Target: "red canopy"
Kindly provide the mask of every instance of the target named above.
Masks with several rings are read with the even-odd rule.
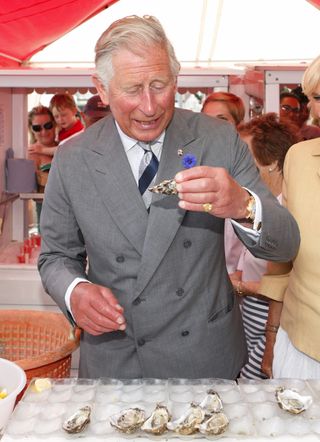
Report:
[[[118,0],[0,0],[0,68],[15,68],[21,65],[37,52],[45,47]]]
[[[307,0],[307,1],[317,8],[320,9],[320,0]]]

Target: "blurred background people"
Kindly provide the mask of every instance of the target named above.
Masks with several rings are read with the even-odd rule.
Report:
[[[36,167],[36,174],[38,190],[39,193],[43,193],[47,180],[52,159],[57,147],[57,143],[55,140],[55,130],[56,126],[54,118],[49,108],[39,105],[41,106],[34,107],[28,114],[28,126],[30,138],[30,143],[27,150],[27,157],[34,160]],[[37,222],[39,226],[40,215],[42,206],[42,201],[36,201]]]
[[[280,108],[279,115],[281,121],[288,120],[295,124],[298,127],[300,127],[300,117],[301,105],[298,97],[289,91],[285,91],[280,94]]]
[[[259,288],[261,277],[266,271],[267,261],[255,257],[243,246],[236,273],[231,276],[235,291],[242,297],[242,313],[248,350],[248,361],[241,370],[240,377],[253,379],[266,378],[266,375],[262,373],[261,366],[265,345],[265,330],[268,314],[269,304],[268,300],[259,294]],[[298,130],[296,126],[287,121],[280,122],[277,114],[273,113],[264,114],[238,126],[238,130],[241,137],[248,145],[263,180],[273,194],[281,203],[282,175],[285,156],[290,147],[299,140]]]
[[[286,92],[282,92],[280,95],[280,119],[284,121],[284,120],[288,120],[296,124],[299,129],[300,133],[300,139],[305,140],[320,137],[320,127],[319,127],[308,122],[310,115],[309,116],[308,97],[302,92],[301,85],[290,91]]]
[[[290,211],[298,222],[301,238],[300,246],[297,254],[293,261],[288,263],[268,263],[268,274],[262,278],[260,292],[272,299],[270,306],[266,330],[266,345],[262,368],[269,377],[282,378],[299,378],[303,379],[320,378],[320,342],[319,338],[320,308],[320,298],[319,294],[320,280],[320,238],[318,228],[320,221],[320,181],[319,177],[320,163],[320,137],[299,143],[291,148],[287,154],[284,167],[283,196],[283,203]],[[313,118],[320,117],[320,55],[312,62],[303,75],[302,85],[303,91],[309,99],[310,111]]]
[[[307,96],[303,93],[301,85],[300,85],[290,91],[299,98],[300,104],[300,132],[303,140],[311,139],[315,138],[320,137],[320,127],[314,123],[312,118],[310,118],[309,100]]]
[[[82,111],[82,117],[86,128],[93,124],[97,121],[111,113],[109,105],[105,105],[100,99],[99,95],[95,95],[89,98],[84,107]]]
[[[60,143],[80,133],[85,129],[79,117],[79,111],[77,107],[74,99],[72,95],[65,93],[60,93],[56,94],[51,98],[49,107],[53,115],[58,128],[57,141]]]
[[[226,92],[213,92],[206,98],[203,104],[201,112],[214,117],[226,120],[235,125],[236,126],[243,121],[245,114],[245,107],[243,102],[241,98],[234,94]]]

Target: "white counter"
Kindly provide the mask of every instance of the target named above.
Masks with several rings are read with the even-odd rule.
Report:
[[[179,442],[189,440],[204,440],[202,441],[211,440],[221,440],[221,442],[251,442],[255,441],[260,442],[296,442],[302,440],[308,442],[319,441],[319,436],[311,435],[301,437],[301,436],[287,436],[275,437],[247,438],[242,436],[238,438],[232,438],[224,436],[206,439],[193,438],[190,436],[185,436],[183,439],[179,438],[173,438],[155,437],[151,440],[157,440],[163,442]],[[78,437],[73,436],[71,440],[79,440],[87,442],[100,442],[103,440],[106,442],[150,442],[150,438],[128,438],[130,437],[123,438],[118,436],[106,439],[85,436],[85,437],[79,435]],[[38,442],[42,440],[37,437],[19,438],[19,439],[4,435],[0,442],[15,442],[19,441]],[[70,436],[63,439],[60,437],[50,437],[49,442],[61,442],[65,440],[70,440]]]
[[[17,406],[7,426],[1,442],[38,442],[44,438],[51,442],[61,442],[72,439],[80,439],[87,442],[124,442],[129,440],[135,442],[148,442],[152,440],[179,442],[183,440],[213,440],[220,439],[227,442],[265,442],[270,440],[283,442],[292,441],[320,441],[320,380],[310,381],[293,380],[241,381],[237,382],[220,379],[194,380],[171,379],[167,380],[142,379],[127,381],[112,379],[91,380],[90,379],[72,379],[52,380],[51,389],[38,393],[34,392],[31,385]],[[208,393],[209,388],[218,392],[223,404],[223,411],[230,421],[225,432],[219,436],[204,436],[199,433],[193,436],[178,436],[173,432],[167,432],[162,436],[148,436],[140,430],[131,436],[121,434],[110,425],[110,417],[128,408],[140,407],[149,416],[159,402],[166,404],[174,420],[178,419],[188,408],[191,402],[201,403]],[[275,399],[275,390],[279,385],[296,389],[300,394],[311,396],[313,401],[311,407],[297,416],[280,409]],[[63,422],[84,405],[89,405],[92,409],[90,422],[82,433],[70,435],[62,429]]]

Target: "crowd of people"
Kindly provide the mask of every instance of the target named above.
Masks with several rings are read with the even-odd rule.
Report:
[[[206,97],[201,113],[175,108],[175,96],[180,66],[172,46],[157,18],[130,16],[116,21],[102,34],[96,45],[96,68],[93,78],[98,94],[89,99],[81,113],[70,94],[55,94],[48,107],[38,106],[29,112],[30,143],[27,154],[36,161],[39,189],[46,189],[40,220],[42,244],[38,265],[44,287],[70,321],[81,329],[79,376],[88,378],[105,377],[137,378],[144,377],[225,378],[320,377],[320,347],[314,331],[320,316],[319,291],[320,274],[315,265],[319,257],[316,227],[320,211],[318,198],[320,145],[320,57],[306,69],[301,86],[281,93],[279,115],[271,113],[245,120],[245,106],[241,98],[229,92],[214,92]],[[152,184],[157,189],[147,204],[144,195]]]
[[[28,116],[29,144],[27,150],[27,157],[35,161],[37,188],[38,193],[43,193],[47,182],[52,160],[57,148],[66,141],[79,134],[86,128],[95,122],[109,114],[110,110],[109,106],[102,103],[99,96],[95,95],[89,98],[82,111],[80,112],[72,95],[65,93],[60,93],[53,96],[50,102],[49,107],[41,105],[35,106],[29,111]],[[39,227],[42,201],[38,199],[36,203],[37,223]]]

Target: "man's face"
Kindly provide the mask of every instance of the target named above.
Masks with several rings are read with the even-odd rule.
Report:
[[[108,92],[102,87],[98,88],[102,101],[109,104],[113,115],[124,133],[130,137],[142,141],[151,141],[157,138],[168,125],[173,115],[176,87],[176,79],[171,74],[167,53],[160,46],[151,48],[146,48],[137,55],[123,48],[113,55],[113,61],[114,75],[110,82]]]

